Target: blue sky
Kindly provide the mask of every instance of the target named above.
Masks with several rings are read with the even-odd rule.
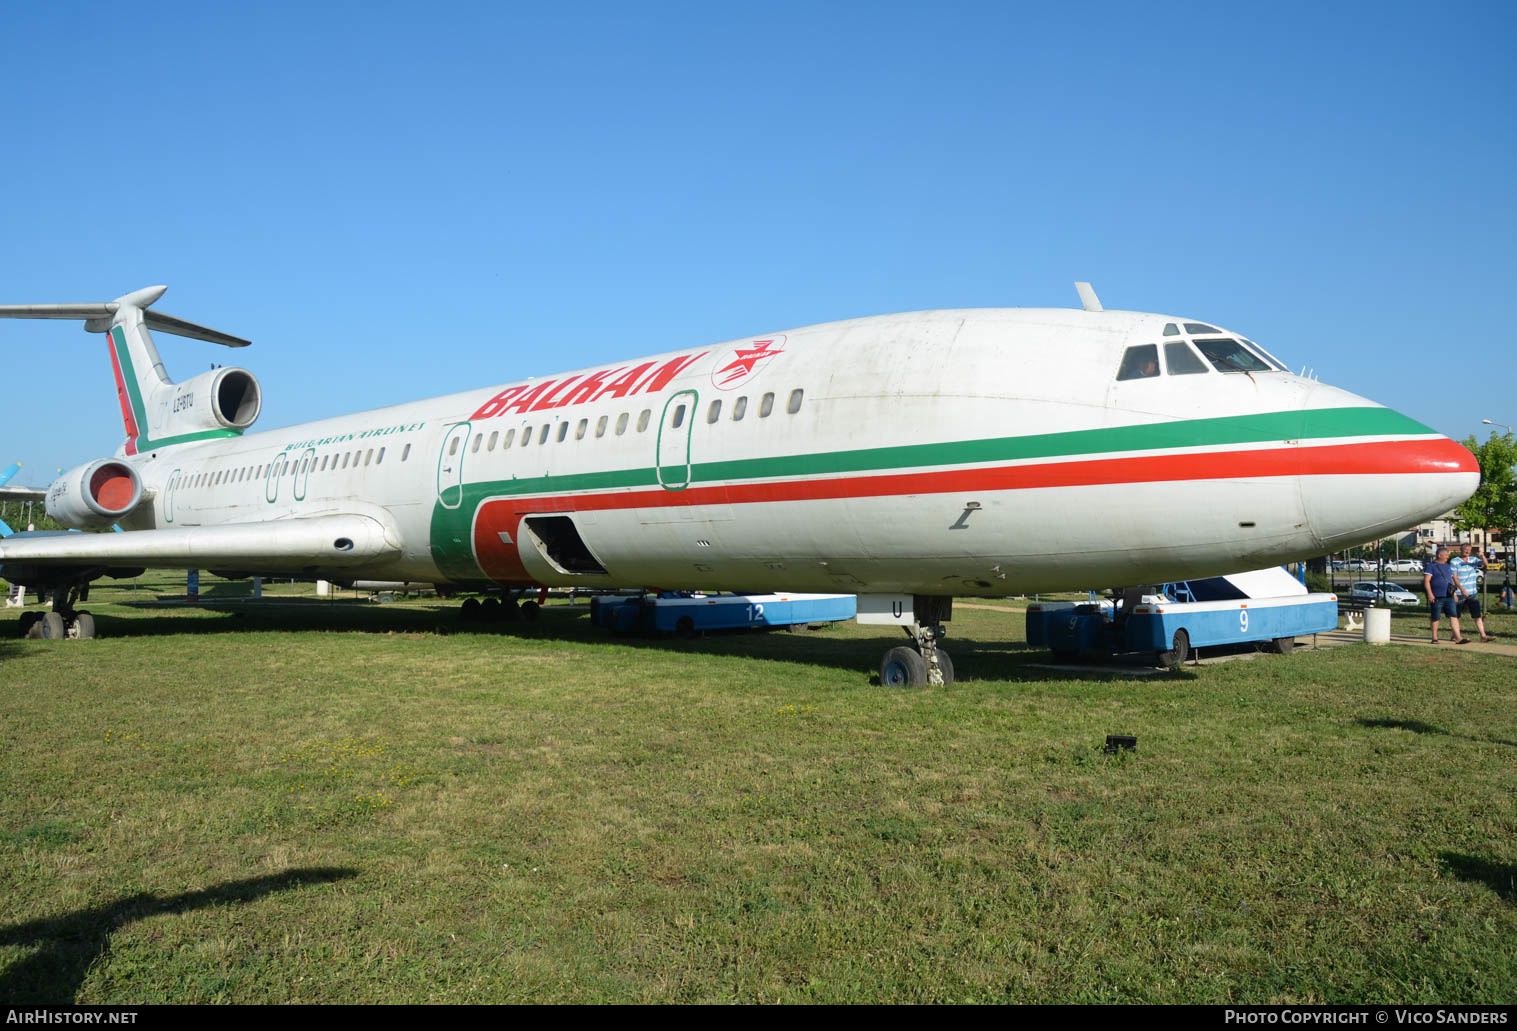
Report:
[[[246,364],[265,387],[261,429],[613,359],[861,315],[955,306],[1077,306],[1073,280],[1091,279],[1106,306],[1191,315],[1250,335],[1288,362],[1461,438],[1517,419],[1514,168],[1517,4],[1002,4],[144,4],[59,3],[12,5],[0,85],[6,129],[1,150],[0,304],[105,300],[155,282],[171,287],[158,309],[254,339],[242,353],[158,334],[170,373],[182,380],[218,362]],[[68,323],[0,322],[8,385],[0,460],[28,463],[18,481],[44,486],[54,471],[113,452],[122,435],[103,338]]]

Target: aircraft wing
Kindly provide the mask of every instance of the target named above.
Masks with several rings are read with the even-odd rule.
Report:
[[[312,573],[356,567],[400,553],[400,539],[376,518],[360,514],[336,514],[262,522],[105,533],[72,533],[43,536],[21,535],[0,540],[0,564],[29,567],[71,566],[146,567],[189,569],[197,568],[267,572]]]

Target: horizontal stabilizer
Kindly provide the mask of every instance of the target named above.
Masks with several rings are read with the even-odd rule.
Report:
[[[250,341],[179,318],[150,310],[149,306],[161,297],[167,287],[157,286],[143,289],[108,302],[62,304],[0,305],[0,318],[69,319],[86,321],[86,329],[95,332],[107,332],[124,306],[142,311],[143,324],[150,330],[235,347],[249,346]]]
[[[366,515],[331,515],[264,522],[90,534],[71,534],[0,541],[0,564],[171,568],[182,569],[205,568],[267,572],[342,569],[399,554],[399,544],[378,520]]]

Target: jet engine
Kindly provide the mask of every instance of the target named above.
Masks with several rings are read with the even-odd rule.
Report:
[[[45,503],[48,514],[62,525],[78,529],[92,529],[110,526],[132,511],[143,500],[143,486],[140,476],[132,466],[117,459],[100,459],[73,469],[61,476],[49,487]]]
[[[245,369],[232,367],[210,370],[163,391],[160,402],[166,409],[162,432],[176,434],[195,431],[231,428],[241,430],[251,426],[261,412],[261,391],[257,379]]]

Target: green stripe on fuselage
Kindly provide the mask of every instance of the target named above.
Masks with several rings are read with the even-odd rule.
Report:
[[[1341,437],[1435,434],[1435,430],[1382,406],[1265,413],[1021,436],[779,456],[692,464],[690,484],[856,473],[898,472],[921,467],[985,464],[1043,458],[1093,457],[1100,454]],[[549,495],[658,486],[655,468],[648,467],[563,475],[465,483],[462,504],[451,510],[435,504],[430,536],[433,555],[444,573],[458,579],[483,578],[473,559],[469,536],[475,510],[485,498],[498,496]]]

